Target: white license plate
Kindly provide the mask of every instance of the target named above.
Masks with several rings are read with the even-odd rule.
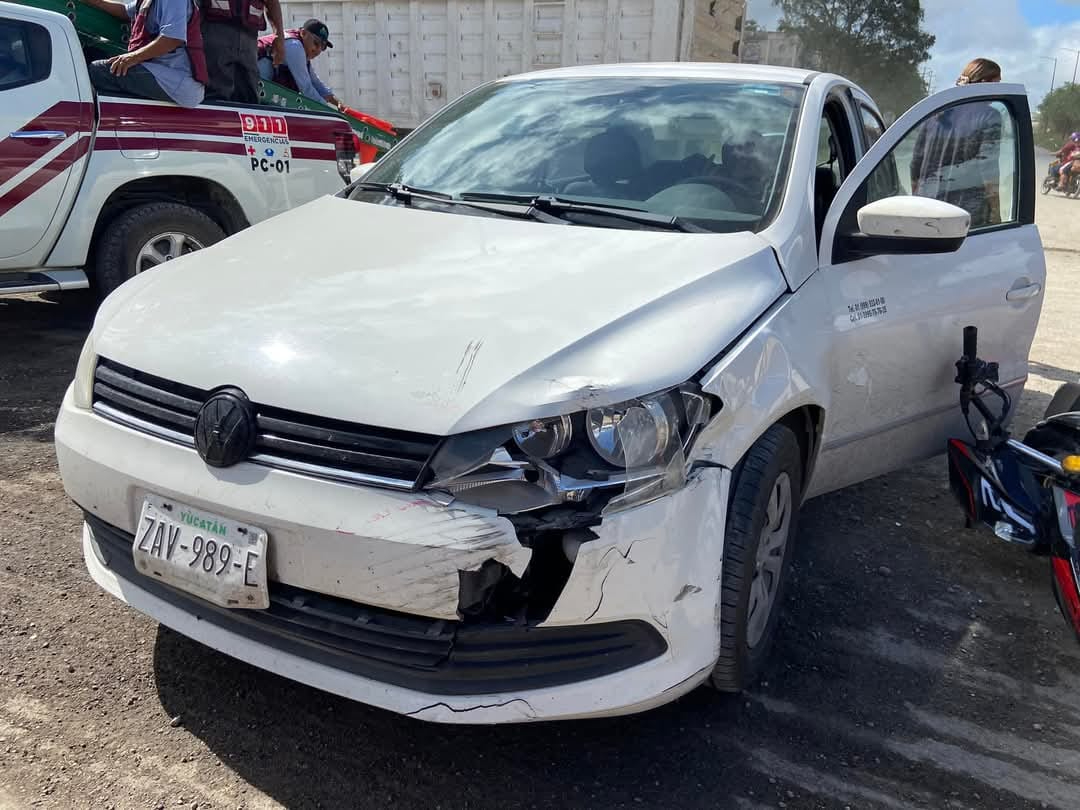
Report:
[[[263,609],[269,607],[266,567],[268,536],[264,530],[157,496],[148,496],[144,501],[133,545],[133,556],[137,571],[216,604],[227,607]]]

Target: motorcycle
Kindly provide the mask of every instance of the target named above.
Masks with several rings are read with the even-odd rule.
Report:
[[[1077,528],[1080,521],[1080,384],[1065,383],[1052,398],[1043,418],[1021,441],[1012,438],[1006,424],[1012,403],[1008,393],[998,386],[998,364],[977,358],[977,329],[970,325],[963,330],[963,355],[957,363],[956,381],[960,386],[960,406],[974,441],[950,438],[947,450],[951,490],[965,511],[967,529],[978,524],[989,528],[997,537],[1050,559],[1052,586],[1060,611],[1080,642],[1080,539]],[[994,397],[1001,404],[998,414],[985,400]]]
[[[1048,172],[1044,179],[1042,190],[1044,195],[1057,188],[1058,178],[1058,173],[1057,171],[1060,167],[1060,161],[1054,161],[1048,168]],[[1064,192],[1066,197],[1076,197],[1080,198],[1080,172],[1074,170],[1070,175],[1068,183]]]

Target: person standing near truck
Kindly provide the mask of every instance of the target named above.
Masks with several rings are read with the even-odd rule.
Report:
[[[285,32],[284,47],[285,54],[284,63],[279,66],[272,59],[271,46],[275,42],[270,34],[258,40],[259,72],[263,79],[274,81],[315,101],[328,103],[340,109],[341,103],[330,88],[323,83],[312,66],[312,60],[325,50],[332,47],[327,26],[321,20],[309,19],[299,28]]]
[[[270,40],[269,52],[273,65],[281,64],[285,57],[284,29],[279,0],[199,0],[202,10],[202,34],[208,61],[209,81],[206,94],[208,99],[249,104],[259,103],[259,72],[256,64],[259,46],[258,33],[265,29],[268,21],[273,31]]]
[[[199,11],[191,0],[82,0],[90,5],[131,23],[127,53],[90,63],[89,72],[92,84],[102,94],[114,93],[170,101],[186,107],[194,107],[202,101],[207,80],[207,69],[199,23]]]
[[[999,193],[1000,157],[1002,137],[1002,114],[991,102],[970,101],[958,105],[926,120],[919,127],[910,168],[912,194],[942,200],[967,210],[971,216],[971,229],[998,224],[1001,220]],[[956,82],[957,86],[1002,81],[1001,67],[991,59],[977,58],[968,63]]]

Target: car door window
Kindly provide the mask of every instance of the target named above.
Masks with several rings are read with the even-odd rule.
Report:
[[[841,185],[842,179],[837,136],[828,116],[822,116],[819,128],[819,137],[817,157],[817,167],[828,170],[832,175],[837,188]]]
[[[850,136],[847,130],[842,128],[839,122],[843,120],[841,108],[831,104],[823,112],[819,125],[818,144],[814,182],[814,207],[816,234],[819,239],[827,212],[838,190],[851,168]]]
[[[11,89],[40,81],[49,76],[51,64],[51,39],[45,27],[36,24],[17,20],[0,18],[0,91]]]
[[[1014,224],[1019,220],[1017,199],[1019,162],[1016,122],[1009,107],[1000,101],[972,101],[947,108],[931,115],[910,131],[868,177],[864,195],[855,195],[865,203],[900,194],[930,197],[957,205],[970,213],[972,231]]]
[[[865,138],[865,148],[868,149],[881,137],[884,132],[885,128],[883,123],[876,113],[868,107],[860,104],[859,108],[861,120]]]

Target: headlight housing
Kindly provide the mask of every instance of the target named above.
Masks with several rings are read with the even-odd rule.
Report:
[[[590,409],[586,416],[589,443],[603,461],[615,467],[635,469],[662,460],[679,429],[678,418],[674,411],[673,401],[668,397],[637,400],[619,405]]]
[[[73,400],[76,407],[87,410],[91,408],[94,382],[94,376],[97,357],[96,355],[92,333],[85,341],[79,357],[72,386],[73,392]]]
[[[519,449],[529,457],[546,460],[556,457],[566,450],[573,436],[572,422],[569,416],[564,415],[547,419],[539,419],[517,425],[512,432],[515,443]]]
[[[687,449],[713,414],[713,400],[696,385],[690,383],[652,395],[568,415],[537,419],[510,427],[496,428],[450,437],[433,459],[431,489],[444,490],[466,501],[511,514],[563,503],[595,503],[608,512],[648,501],[682,485],[687,475]]]

